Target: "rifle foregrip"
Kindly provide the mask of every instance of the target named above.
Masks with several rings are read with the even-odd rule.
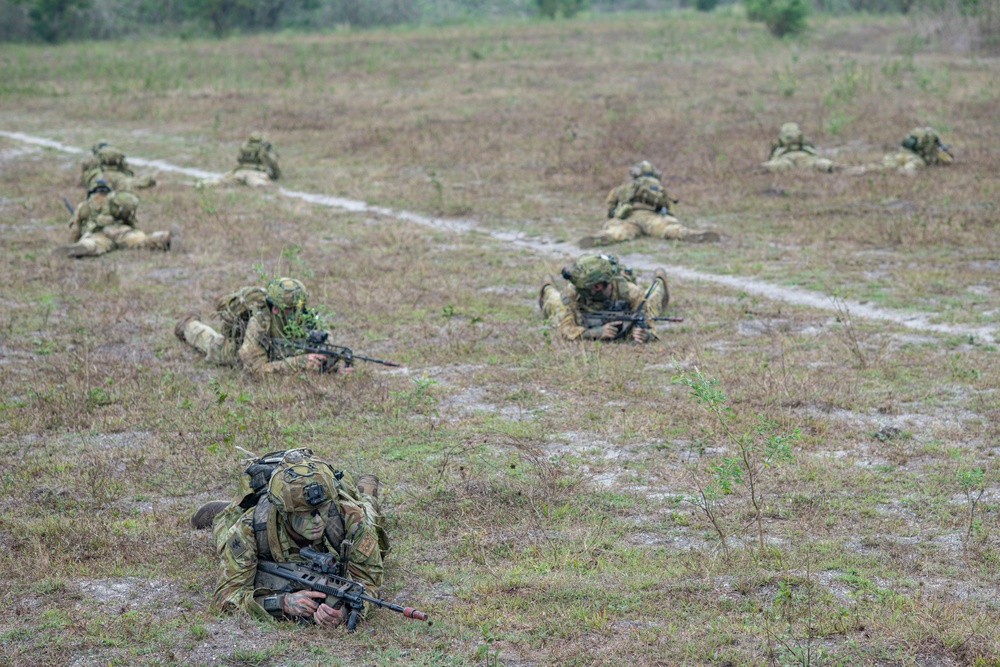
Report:
[[[404,607],[402,613],[404,617],[411,618],[421,621],[425,621],[428,620],[428,614],[411,607]]]

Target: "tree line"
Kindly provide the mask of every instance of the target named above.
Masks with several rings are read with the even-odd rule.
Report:
[[[670,9],[690,6],[702,11],[712,11],[720,4],[730,4],[735,0],[0,0],[0,41],[28,41],[55,42],[84,39],[116,39],[125,37],[157,35],[189,37],[278,30],[282,29],[321,30],[339,26],[366,27],[413,23],[438,23],[475,20],[496,16],[558,18],[571,17],[583,11],[602,12]],[[972,22],[994,47],[1000,45],[1000,0],[742,0],[749,19],[764,22],[776,37],[804,32],[809,12],[816,10],[828,13],[866,12],[871,13],[905,13],[915,9],[956,16]]]

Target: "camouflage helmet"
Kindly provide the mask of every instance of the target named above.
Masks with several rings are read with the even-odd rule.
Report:
[[[788,122],[783,124],[779,130],[778,139],[778,145],[782,147],[796,146],[800,146],[806,142],[802,131],[797,123],[792,122]]]
[[[107,180],[102,177],[97,179],[96,179],[90,188],[87,193],[88,197],[96,193],[102,193],[106,194],[111,192],[112,188]]]
[[[102,141],[92,146],[92,154],[97,155],[100,150],[105,147],[109,145],[106,141]]]
[[[313,456],[309,449],[293,449],[286,452],[280,462],[271,475],[267,489],[268,499],[279,512],[287,513],[311,511],[337,498],[337,475],[329,464]]]
[[[252,143],[259,143],[263,141],[263,136],[261,132],[258,131],[254,131],[249,134],[248,141]]]
[[[268,301],[273,305],[286,310],[290,309],[303,310],[306,305],[309,294],[301,281],[288,277],[282,277],[271,281],[266,290]]]
[[[610,282],[618,272],[617,257],[601,254],[586,253],[578,258],[572,265],[563,269],[563,277],[570,282],[579,290],[585,290],[600,282]]]
[[[661,178],[661,172],[654,167],[649,161],[643,159],[643,161],[636,163],[629,168],[629,175],[633,178],[648,177]]]

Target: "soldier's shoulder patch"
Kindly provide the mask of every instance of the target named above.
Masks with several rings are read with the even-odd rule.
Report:
[[[378,545],[377,540],[373,534],[367,533],[357,544],[356,542],[354,549],[362,554],[367,558],[370,558],[374,553]]]
[[[247,545],[240,534],[236,533],[229,538],[227,545],[234,558],[240,558],[247,550]]]

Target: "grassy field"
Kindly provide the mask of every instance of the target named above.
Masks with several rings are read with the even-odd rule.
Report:
[[[837,303],[846,298],[971,328],[999,324],[1000,63],[945,49],[932,29],[900,18],[817,19],[807,41],[779,43],[735,13],[678,12],[567,21],[192,41],[5,46],[0,56],[0,127],[84,147],[105,139],[134,155],[217,172],[230,168],[240,139],[262,129],[281,152],[285,187],[477,223],[478,232],[449,232],[377,214],[346,212],[246,188],[195,191],[188,177],[163,173],[159,187],[143,193],[139,226],[148,231],[182,225],[188,253],[123,252],[72,262],[49,252],[67,240],[63,196],[80,201],[78,157],[0,137],[0,224],[5,275],[0,316],[0,594],[0,665],[611,665],[1000,665],[1000,364],[994,342],[975,335],[939,335],[863,319]],[[257,451],[305,445],[344,468],[381,476],[393,543],[383,595],[430,612],[431,628],[383,611],[354,634],[220,616],[209,604],[218,571],[208,535],[189,528],[189,515],[206,500],[230,497],[239,474],[235,446]],[[682,221],[721,232],[724,242],[709,247],[642,240],[613,249],[664,266],[754,278],[827,294],[833,309],[809,309],[699,280],[672,278],[670,314],[685,317],[649,346],[565,344],[540,321],[538,279],[567,261],[502,242],[501,231],[570,242],[601,226],[604,196],[641,157],[661,167]],[[368,366],[351,376],[295,377],[263,382],[208,365],[172,335],[177,318],[242,285],[285,273],[301,278],[328,312],[336,342],[405,364],[401,371]],[[765,174],[758,169],[781,122],[796,119],[825,155],[846,166],[876,162],[915,125],[931,124],[954,146],[956,164],[917,175]]]

